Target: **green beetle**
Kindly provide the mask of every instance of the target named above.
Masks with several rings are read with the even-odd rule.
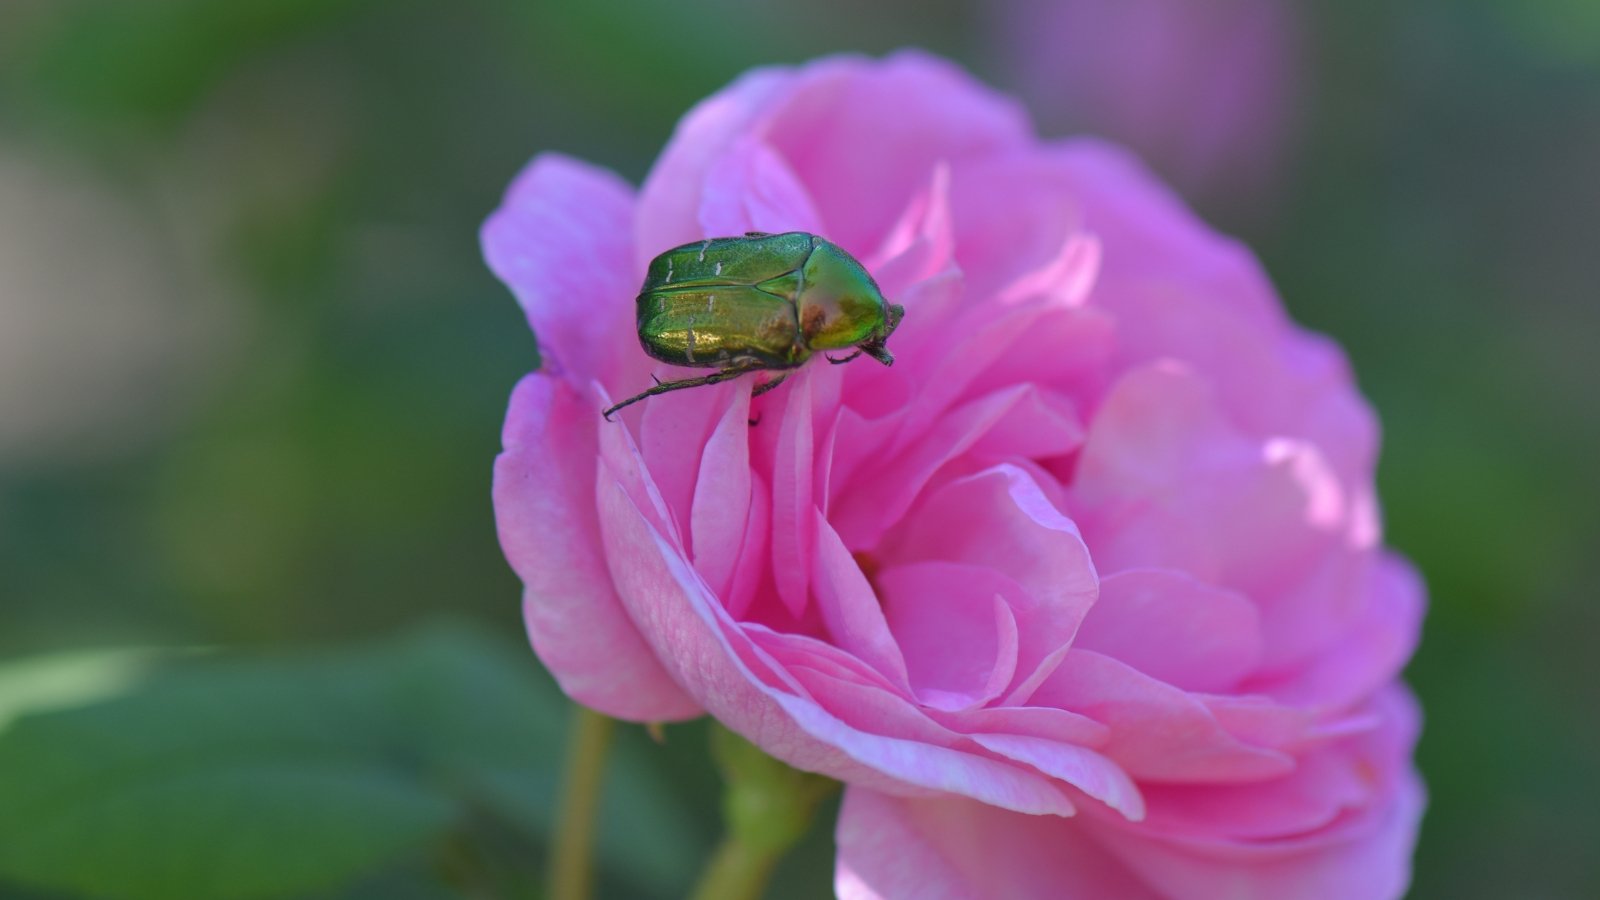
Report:
[[[887,366],[895,361],[884,345],[903,317],[903,307],[889,304],[865,268],[841,247],[806,231],[773,234],[750,232],[741,237],[713,238],[666,250],[652,261],[636,301],[638,337],[647,355],[674,365],[718,369],[712,375],[662,383],[603,411],[607,420],[617,410],[656,394],[724,381],[752,371],[782,371],[779,376],[753,389],[752,397],[773,389],[817,351],[856,349],[852,354],[829,362],[845,363],[864,353]]]

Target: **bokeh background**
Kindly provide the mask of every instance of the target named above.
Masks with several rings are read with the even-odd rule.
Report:
[[[517,583],[497,552],[487,485],[507,394],[538,357],[517,306],[480,261],[476,229],[531,154],[560,149],[640,179],[683,110],[748,67],[833,52],[928,47],[1026,100],[1047,135],[1096,131],[1132,144],[1215,224],[1257,248],[1295,318],[1342,341],[1387,430],[1380,475],[1390,541],[1421,565],[1433,597],[1423,645],[1409,674],[1428,715],[1419,761],[1431,789],[1414,897],[1600,897],[1600,475],[1600,5],[1590,0],[1414,0],[1397,4],[1228,0],[560,3],[501,0],[0,0],[0,798],[0,897],[535,897],[568,711],[521,640]],[[703,756],[704,726],[671,726],[662,745],[627,727],[611,768],[601,853],[604,896],[680,897],[718,833],[715,774]],[[824,820],[780,874],[776,896],[811,897],[828,891],[831,847]]]

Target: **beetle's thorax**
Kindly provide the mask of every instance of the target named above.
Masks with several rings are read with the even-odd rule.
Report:
[[[845,349],[857,346],[882,331],[885,324],[887,303],[871,278],[860,264],[831,242],[818,239],[800,272],[800,289],[794,299],[800,340],[811,350]]]

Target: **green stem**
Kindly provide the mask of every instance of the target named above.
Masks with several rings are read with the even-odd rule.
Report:
[[[607,751],[615,724],[610,718],[580,706],[575,708],[568,741],[564,783],[549,864],[548,897],[552,900],[589,900],[592,883],[592,851]]]
[[[723,839],[704,870],[692,896],[693,900],[755,900],[760,897],[774,867],[782,855],[782,851],[757,849],[733,834],[728,834]]]
[[[711,736],[712,750],[725,781],[723,806],[726,834],[704,870],[692,896],[696,900],[757,900],[762,894],[776,864],[808,831],[817,805],[838,785],[827,778],[795,770],[768,756],[742,738],[714,723]]]

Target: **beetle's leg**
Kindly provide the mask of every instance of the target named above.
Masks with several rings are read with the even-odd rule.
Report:
[[[771,380],[754,388],[751,395],[753,397],[759,396],[772,390],[779,386],[791,373],[784,372]]]
[[[602,416],[609,421],[612,414],[623,408],[649,397],[672,391],[718,383],[761,368],[759,364],[747,364],[720,370],[707,376],[668,382],[657,381],[656,385],[603,411]]]
[[[894,362],[894,356],[881,344],[875,344],[863,345],[861,350],[885,366],[892,366]]]
[[[842,358],[837,358],[830,356],[826,357],[830,363],[837,365],[846,363],[862,355],[863,350],[857,349],[854,353]]]

